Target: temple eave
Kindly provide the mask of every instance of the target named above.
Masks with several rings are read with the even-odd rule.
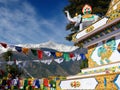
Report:
[[[93,37],[98,34],[103,33],[103,36],[106,36],[106,33],[104,33],[105,29],[109,29],[108,28],[113,26],[119,23],[120,21],[120,17],[116,19],[115,20],[104,25],[103,26],[96,29],[81,37],[75,40],[74,44],[75,42],[75,44],[80,43],[85,43],[82,41],[86,41],[86,39],[89,43],[89,40],[88,39],[92,38],[93,39],[97,39]],[[96,37],[99,38],[100,38],[100,36]],[[81,33],[80,31],[79,33]],[[112,32],[112,31],[111,30],[111,32]],[[118,32],[117,31],[117,33],[118,33]]]

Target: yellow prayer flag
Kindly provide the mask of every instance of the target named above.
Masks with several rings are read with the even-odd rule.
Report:
[[[22,48],[22,52],[25,54],[27,54],[29,50],[28,48]]]
[[[60,57],[64,54],[61,52],[56,52],[55,55],[56,53],[56,57]]]

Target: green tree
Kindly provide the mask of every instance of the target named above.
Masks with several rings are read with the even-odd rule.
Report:
[[[14,61],[14,64],[10,65],[12,64],[7,64],[6,67],[6,72],[11,75],[11,78],[15,78],[17,76],[21,76],[19,75],[23,74],[23,70],[20,68],[19,67],[16,63],[15,60],[13,60],[12,56],[13,58],[13,54],[11,50],[9,50],[3,54],[3,57],[6,62],[10,61]]]
[[[93,14],[97,14],[101,16],[104,16],[106,13],[108,9],[109,5],[109,4],[111,0],[68,0],[69,3],[66,7],[65,6],[63,11],[68,10],[70,13],[71,17],[74,17],[75,15],[75,13],[82,14],[82,9],[85,4],[88,4],[92,6],[92,12]],[[74,23],[70,23],[66,25],[66,30],[71,30],[71,32],[67,37],[66,35],[66,40],[71,41],[72,39],[72,35],[77,32],[78,32],[78,27],[76,28],[74,28]]]
[[[8,51],[3,54],[3,58],[7,61],[11,60],[11,59],[13,55],[12,51],[8,50],[10,51]]]

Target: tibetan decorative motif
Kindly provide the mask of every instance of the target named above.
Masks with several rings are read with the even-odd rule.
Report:
[[[107,90],[111,90],[111,88],[114,90],[118,90],[116,84],[115,85],[114,80],[116,76],[115,73],[113,76],[112,74],[110,75],[100,76],[96,77],[96,79],[98,82],[98,84],[95,90],[105,90],[103,89]]]
[[[89,47],[88,48],[88,54],[87,52],[86,56],[88,60],[89,67],[93,67],[97,66],[97,63],[94,61],[93,61],[91,57],[92,53],[95,49],[97,45],[96,43],[95,45],[93,45]]]
[[[120,9],[117,9],[117,10],[111,11],[111,13],[106,16],[111,17],[109,18],[108,22],[110,22],[119,17],[120,17]],[[112,14],[111,14],[112,13]]]
[[[75,88],[80,86],[80,82],[78,81],[75,81],[71,82],[71,87],[74,87]]]
[[[76,37],[77,33],[72,36],[72,41],[75,42],[77,40]]]
[[[94,30],[94,28],[95,27],[91,26],[87,28],[86,31],[87,33]]]
[[[109,8],[107,12],[107,14],[108,14],[115,10],[115,9],[119,9],[120,7],[120,1],[118,0],[111,0],[111,2],[109,6]]]

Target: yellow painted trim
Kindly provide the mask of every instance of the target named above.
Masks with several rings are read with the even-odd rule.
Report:
[[[104,74],[100,75],[90,76],[83,77],[85,76],[78,78],[76,78],[72,79],[74,78],[70,79],[62,80],[61,81],[74,80],[87,78],[93,78],[101,76],[109,76],[113,75],[120,74],[120,72],[116,72],[114,73]]]
[[[86,68],[82,69],[83,70],[87,69],[91,68],[89,69],[94,68],[95,68],[104,66],[114,64],[120,63],[120,60],[116,62],[112,62],[108,64],[105,64],[93,67]]]

